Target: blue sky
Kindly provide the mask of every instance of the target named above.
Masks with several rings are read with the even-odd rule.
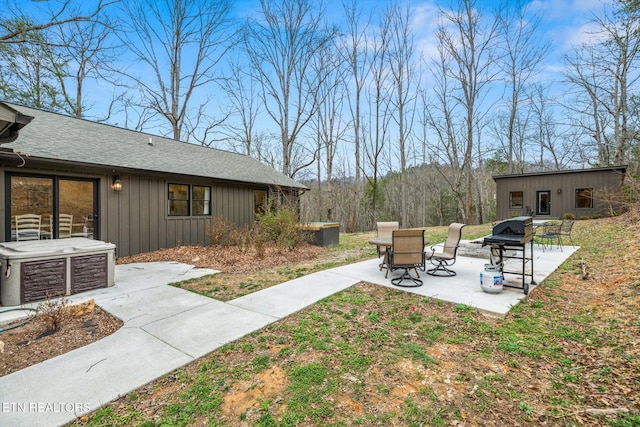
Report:
[[[562,56],[570,51],[571,47],[587,41],[593,37],[591,21],[595,15],[601,15],[605,4],[611,4],[613,0],[539,0],[523,1],[530,9],[537,12],[541,19],[541,42],[551,42],[551,52],[545,62],[544,69],[536,78],[546,81],[559,81],[562,77]],[[416,47],[428,55],[435,48],[435,32],[438,22],[438,8],[457,7],[457,2],[449,0],[410,0],[406,2],[400,0],[399,3],[409,5],[412,9],[412,24],[415,37]],[[88,98],[93,105],[92,115],[101,116],[100,112],[110,99],[113,89],[100,85]],[[235,0],[233,14],[238,20],[251,15],[259,8],[260,0]],[[339,26],[343,16],[342,0],[326,0],[329,21]],[[358,5],[366,12],[371,11],[380,13],[388,3],[384,0],[359,0]],[[490,14],[498,3],[494,0],[477,0],[476,4],[479,9]],[[46,2],[32,0],[26,3],[27,8],[42,7]],[[86,7],[98,0],[75,0]],[[164,131],[149,129],[144,129],[151,133],[166,133],[166,127]],[[275,130],[265,117],[264,127]],[[374,17],[373,22],[378,22]],[[28,8],[25,12],[30,13]]]

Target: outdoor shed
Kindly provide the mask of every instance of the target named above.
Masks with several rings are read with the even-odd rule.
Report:
[[[623,186],[627,167],[623,166],[613,166],[600,168],[528,173],[509,175],[497,175],[492,177],[496,183],[496,219],[504,219],[524,215],[546,218],[561,218],[567,213],[573,214],[575,218],[599,216],[604,216],[608,214],[612,206],[611,202],[615,200]]]
[[[207,227],[214,216],[223,215],[226,220],[239,226],[251,224],[271,193],[284,195],[295,201],[305,186],[249,156],[192,144],[63,115],[0,102],[0,112],[16,113],[18,123],[13,126],[12,137],[0,141],[0,241],[73,237],[86,237],[115,243],[118,257],[186,244],[195,245],[208,244]],[[28,235],[16,228],[17,216],[37,218],[38,227],[32,226]],[[12,120],[6,119],[4,124],[8,126]]]

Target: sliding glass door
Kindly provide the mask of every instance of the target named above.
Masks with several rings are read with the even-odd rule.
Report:
[[[6,231],[7,240],[31,240],[57,238],[79,237],[98,238],[96,224],[98,211],[97,206],[97,180],[91,180],[52,176],[7,175],[7,204]]]

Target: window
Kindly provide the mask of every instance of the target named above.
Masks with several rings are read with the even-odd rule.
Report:
[[[523,208],[523,191],[514,191],[509,193],[509,207],[512,209],[519,209]]]
[[[259,215],[265,213],[267,202],[267,190],[254,190],[254,214]]]
[[[210,215],[211,199],[211,187],[195,186],[194,184],[192,191],[193,196],[192,207],[192,215]]]
[[[169,184],[169,191],[168,195],[169,203],[169,215],[182,215],[184,216],[189,215],[189,185]]]
[[[592,188],[583,188],[581,189],[576,189],[575,194],[575,208],[593,208]]]
[[[171,216],[191,216],[210,215],[211,211],[211,187],[183,184],[169,184],[168,189],[168,214]]]

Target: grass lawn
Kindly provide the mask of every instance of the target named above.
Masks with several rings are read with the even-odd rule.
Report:
[[[323,426],[450,426],[573,425],[640,426],[640,229],[637,217],[577,221],[572,240],[582,248],[534,290],[504,319],[487,318],[466,305],[455,305],[363,282],[230,344],[123,397],[79,420],[76,425],[107,426],[291,426],[300,425]],[[341,246],[326,251],[316,261],[242,274],[223,274],[177,285],[226,301],[313,271],[376,256],[374,247],[367,243],[370,234],[341,235]],[[462,238],[469,239],[490,233],[490,225],[465,227]],[[432,243],[445,240],[446,227],[429,227],[426,234]],[[586,266],[590,278],[582,280],[582,265]]]

